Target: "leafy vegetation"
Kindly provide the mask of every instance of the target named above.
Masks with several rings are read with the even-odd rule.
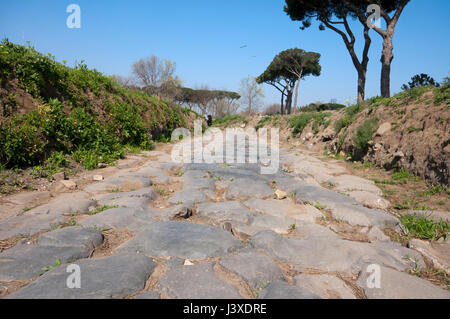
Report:
[[[317,134],[321,125],[325,125],[326,121],[324,120],[331,114],[326,112],[307,112],[291,117],[289,120],[291,128],[293,128],[292,135],[295,136],[301,134],[304,129],[309,123],[312,120],[314,120],[313,127],[314,132]]]
[[[15,45],[6,39],[1,42],[0,53],[0,75],[3,87],[23,95],[30,94],[38,108],[21,109],[13,96],[0,97],[0,163],[6,167],[24,167],[40,165],[52,158],[52,154],[69,155],[89,169],[97,167],[100,162],[111,163],[124,156],[125,151],[130,148],[150,149],[152,146],[151,137],[156,139],[162,136],[168,136],[172,130],[185,124],[185,112],[179,107],[157,97],[152,97],[143,92],[133,91],[117,84],[113,78],[106,76],[95,70],[89,70],[83,62],[72,68],[67,67],[64,63],[56,62],[53,54],[43,55],[30,46]],[[14,86],[16,81],[19,88]]]
[[[376,118],[372,118],[374,119],[369,119],[365,121],[363,125],[362,125],[357,129],[356,134],[353,138],[354,144],[356,149],[361,155],[365,155],[367,153],[368,149],[368,143],[372,138],[372,137],[376,130],[376,124],[378,123],[378,119]]]
[[[403,225],[409,230],[409,236],[421,239],[433,241],[439,240],[440,238],[444,238],[444,240],[447,240],[450,227],[450,221],[443,221],[442,218],[439,222],[435,222],[435,221],[425,216],[419,216],[411,214],[406,214],[399,218]]]

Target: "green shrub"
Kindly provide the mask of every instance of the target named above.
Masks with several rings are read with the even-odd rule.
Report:
[[[298,115],[294,116],[289,120],[291,128],[293,128],[292,135],[295,136],[302,133],[304,129],[309,123],[312,120],[314,120],[313,126],[313,130],[317,135],[320,126],[325,124],[325,118],[331,115],[330,113],[322,112],[312,112],[310,113],[302,113]]]
[[[111,78],[95,70],[90,70],[83,61],[73,68],[69,68],[64,64],[57,62],[52,54],[43,55],[30,46],[15,45],[6,39],[0,43],[0,80],[7,88],[10,82],[18,81],[19,86],[32,95],[41,105],[23,116],[15,114],[17,107],[14,96],[0,96],[0,103],[3,107],[3,118],[0,124],[0,167],[20,167],[35,166],[35,176],[48,174],[64,164],[66,155],[72,155],[74,159],[80,162],[87,168],[96,168],[99,162],[111,163],[122,157],[127,149],[150,149],[152,145],[149,136],[167,138],[175,128],[185,126],[185,112],[179,107],[157,97],[151,97],[147,93],[136,91],[120,86]]]
[[[368,149],[368,143],[372,138],[372,137],[376,130],[376,124],[378,123],[378,119],[377,118],[373,118],[373,119],[366,120],[365,123],[358,128],[356,134],[353,138],[354,143],[355,147],[360,154],[360,155],[364,155],[367,153]]]

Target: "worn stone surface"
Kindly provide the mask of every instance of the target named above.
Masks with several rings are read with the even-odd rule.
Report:
[[[146,291],[134,297],[134,299],[161,299],[161,298],[160,294],[154,291]]]
[[[181,268],[177,268],[169,271],[159,280],[157,287],[162,293],[172,298],[181,299],[242,299],[236,288],[223,281],[215,276],[212,262],[206,262],[190,266],[185,266]]]
[[[285,200],[281,201],[272,199],[265,200],[257,199],[252,199],[243,203],[251,209],[269,215],[302,221],[311,222],[315,222],[316,218],[322,217],[323,215],[320,211],[308,205],[293,204],[293,202]]]
[[[368,285],[368,276],[374,272],[368,273],[367,270],[367,265],[364,266],[358,279],[358,285],[363,289],[365,294],[368,299],[450,299],[450,292],[440,288],[425,280],[409,274],[391,269],[387,267],[380,266],[380,284],[379,288],[372,288]],[[376,283],[371,280],[369,280],[370,283]]]
[[[266,198],[274,196],[274,191],[269,185],[267,181],[261,180],[257,180],[250,178],[238,178],[240,179],[233,180],[228,187],[225,193],[225,198],[229,200],[244,198]]]
[[[432,264],[434,268],[445,271],[450,276],[450,242],[446,241],[441,243],[431,242],[432,243],[417,239],[412,239],[409,243],[409,247],[419,252]]]
[[[247,208],[241,203],[238,201],[228,201],[226,202],[211,202],[205,203],[198,205],[197,211],[197,215],[201,217],[207,218],[217,222],[232,221],[236,221],[244,223],[248,223],[255,213]]]
[[[356,299],[356,298],[351,288],[346,285],[344,281],[334,276],[326,274],[316,275],[304,274],[300,274],[294,278],[296,286],[304,289],[308,290],[324,299]]]
[[[133,208],[123,207],[118,207],[116,208],[112,208],[99,213],[88,217],[79,221],[79,224],[86,227],[91,227],[99,229],[124,228],[127,228],[132,231],[139,231],[152,223],[156,221],[151,215],[148,211],[142,210],[137,210]]]
[[[279,280],[284,280],[284,276],[278,265],[270,257],[251,249],[238,252],[240,253],[225,256],[219,262],[221,266],[244,279],[249,285],[256,289],[264,288],[268,283]]]
[[[291,285],[286,282],[282,281],[278,281],[271,283],[258,295],[258,299],[320,299],[319,296],[305,289],[301,289],[297,287]]]
[[[133,239],[118,248],[118,251],[138,251],[154,257],[170,256],[193,259],[202,259],[212,257],[221,256],[242,247],[242,243],[227,232],[223,230],[209,226],[185,222],[158,222],[150,225]]]
[[[29,285],[8,297],[11,299],[87,299],[122,298],[138,291],[144,288],[146,280],[152,274],[157,264],[149,258],[141,254],[122,254],[103,258],[81,260],[76,263],[80,268],[81,280],[81,287],[78,289],[72,289],[68,288],[66,282],[69,274],[64,266],[57,267],[51,270]]]
[[[82,258],[90,257],[95,247],[99,246],[103,241],[103,237],[99,231],[92,229],[86,229],[76,226],[56,230],[45,234],[40,237],[37,244],[29,244],[25,242],[21,243],[10,249],[5,251],[0,254],[0,280],[22,280],[32,278],[44,272],[41,268],[55,265],[58,258],[63,263]]]
[[[263,231],[251,238],[250,245],[255,248],[264,250],[268,252],[273,256],[282,260],[298,265],[300,269],[313,268],[325,271],[334,271],[352,274],[358,273],[365,262],[372,262],[388,266],[400,270],[404,270],[409,269],[413,261],[409,261],[404,258],[408,255],[412,259],[416,258],[422,267],[424,264],[420,255],[414,251],[393,243],[376,242],[370,244],[357,242],[353,242],[340,239],[330,240],[329,236],[316,236],[312,235],[303,239],[285,238],[271,231]]]
[[[177,191],[169,200],[170,205],[171,204],[178,204],[195,203],[199,203],[203,202],[207,200],[206,196],[200,191],[195,189],[185,189],[183,190]]]
[[[352,225],[369,226],[375,225],[382,228],[387,227],[395,227],[399,222],[396,218],[389,214],[380,210],[371,209],[364,207],[359,203],[353,199],[346,196],[321,187],[304,185],[295,190],[295,197],[298,202],[315,204],[317,203],[331,210],[334,218],[345,221]]]
[[[110,206],[119,206],[132,208],[139,209],[146,209],[150,207],[151,202],[155,200],[158,196],[157,192],[152,188],[146,188],[137,191],[120,193],[114,193],[103,195],[98,196],[96,198],[101,206],[107,205]]]

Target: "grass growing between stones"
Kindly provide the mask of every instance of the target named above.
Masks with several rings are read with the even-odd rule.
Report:
[[[415,238],[427,240],[432,241],[436,241],[442,238],[447,241],[448,237],[450,226],[450,221],[445,221],[441,219],[438,223],[424,216],[419,216],[411,214],[406,214],[402,216],[401,215],[400,220],[404,226],[408,229],[408,236]]]
[[[117,205],[105,205],[101,207],[87,213],[89,215],[95,215],[102,212],[110,209],[116,208],[120,207]]]

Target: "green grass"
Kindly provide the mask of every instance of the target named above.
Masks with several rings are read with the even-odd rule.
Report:
[[[407,214],[400,217],[400,220],[404,226],[408,229],[409,233],[408,235],[412,237],[426,240],[435,241],[441,238],[447,241],[450,226],[450,222],[441,220],[440,222],[436,222],[429,218],[425,216],[420,216],[409,214]]]
[[[295,136],[302,133],[305,128],[310,122],[312,120],[314,120],[313,125],[313,131],[317,134],[319,131],[319,127],[325,125],[326,121],[325,119],[331,115],[327,112],[306,112],[292,117],[288,120],[292,129],[292,135]]]
[[[110,209],[116,208],[120,207],[117,205],[105,205],[101,207],[87,213],[89,215],[95,215],[102,212]]]
[[[233,123],[240,122],[244,121],[244,117],[240,115],[236,114],[234,115],[227,115],[223,117],[219,118],[213,120],[213,126],[227,126]]]

